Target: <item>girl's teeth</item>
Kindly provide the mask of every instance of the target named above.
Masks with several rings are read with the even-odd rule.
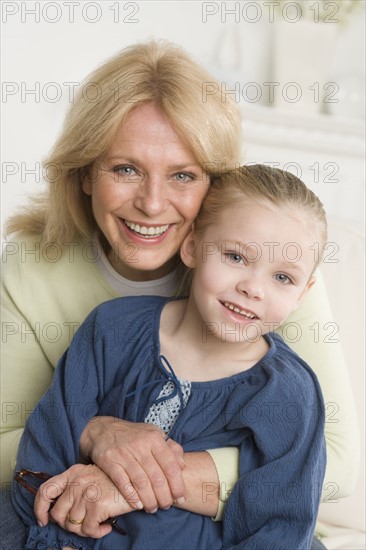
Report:
[[[162,235],[167,229],[168,229],[169,225],[158,226],[152,227],[141,226],[132,222],[125,220],[125,224],[133,231],[141,235],[146,236],[150,236],[154,237]]]
[[[247,317],[248,318],[252,319],[256,316],[254,314],[244,311],[239,308],[228,302],[226,302],[224,303],[225,307],[226,307],[235,312]]]

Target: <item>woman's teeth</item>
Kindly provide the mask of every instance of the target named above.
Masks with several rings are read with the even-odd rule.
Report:
[[[249,312],[242,310],[236,306],[228,302],[224,302],[225,307],[227,307],[227,308],[248,318],[252,319],[256,317],[255,315]]]
[[[136,233],[145,237],[157,237],[161,235],[165,232],[166,232],[169,226],[169,224],[160,226],[148,227],[124,220],[128,228]]]

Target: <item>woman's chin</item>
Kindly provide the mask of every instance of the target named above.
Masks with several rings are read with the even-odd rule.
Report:
[[[161,258],[160,254],[158,258],[150,254],[144,254],[133,245],[129,247],[125,245],[122,257],[114,247],[107,256],[112,266],[119,274],[128,279],[134,281],[146,281],[159,279],[174,271],[177,262],[176,257],[170,258]]]

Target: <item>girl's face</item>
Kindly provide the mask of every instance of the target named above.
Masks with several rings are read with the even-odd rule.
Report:
[[[310,277],[315,267],[315,244],[317,234],[306,215],[296,209],[284,208],[248,199],[241,203],[223,210],[218,217],[217,222],[208,227],[200,239],[191,233],[183,243],[181,253],[183,261],[194,270],[190,301],[194,311],[198,311],[204,333],[206,329],[221,340],[234,343],[242,341],[254,341],[263,334],[275,329],[296,309],[315,279]]]
[[[165,275],[171,271],[171,261],[177,253],[198,212],[209,185],[209,179],[190,151],[186,147],[161,110],[153,104],[145,104],[134,109],[120,126],[113,142],[98,165],[97,176],[84,182],[82,191],[91,196],[94,216],[97,223],[110,245],[109,259],[114,268],[126,278],[137,281],[156,279]]]

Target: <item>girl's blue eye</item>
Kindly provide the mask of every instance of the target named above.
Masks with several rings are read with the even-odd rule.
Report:
[[[292,282],[290,278],[286,275],[282,273],[279,273],[274,276],[277,281],[283,284],[291,284]]]
[[[226,253],[227,258],[232,262],[237,264],[242,263],[244,263],[244,261],[241,255],[236,253]]]

